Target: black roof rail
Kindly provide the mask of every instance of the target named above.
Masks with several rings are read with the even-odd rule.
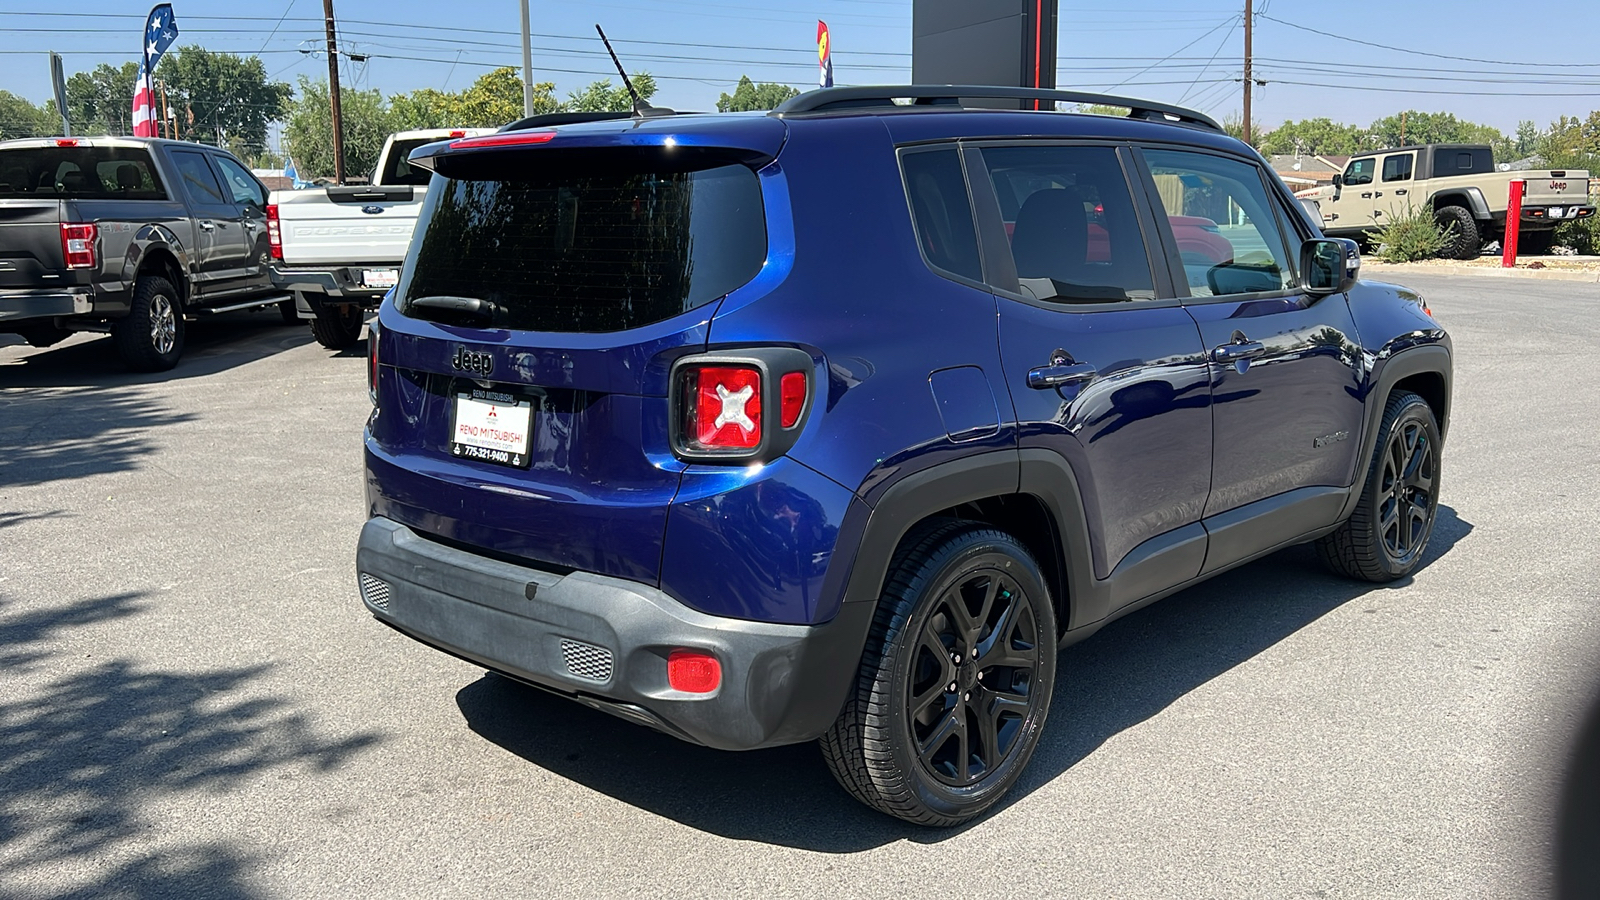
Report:
[[[967,85],[880,85],[826,88],[808,91],[786,101],[773,111],[773,115],[790,116],[875,109],[901,108],[895,99],[912,99],[912,107],[940,106],[961,107],[963,99],[992,99],[1041,100],[1122,107],[1130,109],[1129,118],[1197,125],[1219,132],[1223,130],[1217,122],[1201,112],[1172,105],[1124,97],[1086,92],[1039,88]]]

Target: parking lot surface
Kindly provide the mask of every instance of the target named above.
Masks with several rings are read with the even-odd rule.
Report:
[[[1595,643],[1600,396],[1600,298],[1591,284],[1422,276],[1412,278],[1456,341],[1455,407],[1444,457],[1441,512],[1427,564],[1414,578],[1381,588],[1329,576],[1305,547],[1288,550],[1165,600],[1064,651],[1048,730],[1021,785],[994,813],[960,830],[920,830],[866,810],[834,785],[813,745],[734,755],[698,748],[485,673],[387,630],[365,614],[354,592],[353,555],[363,512],[359,433],[369,408],[362,354],[331,355],[273,314],[236,314],[197,324],[178,370],[158,377],[123,373],[102,336],[82,335],[44,351],[0,339],[0,895],[11,897],[869,896],[1300,897],[1540,897],[1548,889],[1552,810],[1577,717],[1600,681]]]

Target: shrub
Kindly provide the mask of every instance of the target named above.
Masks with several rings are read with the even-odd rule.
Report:
[[[1565,222],[1556,228],[1553,239],[1554,246],[1571,248],[1577,255],[1600,255],[1600,216],[1591,216],[1590,218]]]
[[[1382,261],[1392,263],[1410,262],[1434,257],[1447,243],[1453,231],[1453,224],[1441,230],[1429,208],[1408,205],[1404,212],[1393,217],[1384,226],[1369,233],[1371,242],[1377,246],[1376,254]]]

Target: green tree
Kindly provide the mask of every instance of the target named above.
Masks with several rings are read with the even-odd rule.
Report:
[[[1238,114],[1228,114],[1221,123],[1224,132],[1231,137],[1242,140],[1243,132],[1243,116]],[[1257,146],[1263,137],[1263,131],[1258,121],[1253,121],[1251,129],[1251,143]]]
[[[771,83],[755,83],[747,76],[741,75],[733,94],[722,93],[716,105],[719,112],[730,112],[770,110],[801,93],[796,89],[785,84]]]
[[[1360,130],[1355,126],[1335,122],[1325,117],[1294,121],[1287,121],[1261,137],[1259,144],[1263,154],[1348,155],[1357,152],[1361,136]]]
[[[1459,119],[1455,115],[1443,112],[1431,113],[1410,110],[1375,121],[1367,131],[1366,149],[1372,149],[1440,143],[1479,143],[1492,145],[1496,160],[1507,161],[1515,156],[1515,143],[1496,128]]]
[[[36,106],[26,99],[4,90],[0,90],[0,140],[25,137],[46,136],[59,134],[61,127],[60,118],[55,114],[53,102],[41,108]]]
[[[390,111],[396,130],[457,127],[499,127],[523,117],[523,101],[521,81],[514,67],[503,67],[482,75],[470,88],[453,93],[424,88],[405,94],[393,95],[390,99]],[[534,84],[534,114],[558,112],[563,107],[554,97],[554,82]]]
[[[77,134],[95,134],[126,135],[132,132],[131,109],[138,66],[133,62],[126,62],[117,68],[103,63],[91,71],[74,73],[67,79],[66,88],[68,111],[73,131]]]
[[[268,81],[264,65],[257,56],[244,57],[226,52],[215,52],[191,45],[165,55],[156,70],[156,78],[166,83],[168,101],[180,137],[226,147],[241,156],[252,157],[265,150],[268,123],[282,119],[294,90],[286,83]]]
[[[571,92],[564,106],[566,110],[576,112],[626,112],[632,109],[632,99],[624,86],[613,86],[610,79],[593,82],[581,92]],[[654,78],[647,73],[635,73],[630,80],[642,100],[647,101],[656,93],[657,88]]]
[[[1524,120],[1519,123],[1514,139],[1514,147],[1515,155],[1519,159],[1528,157],[1538,152],[1542,134],[1533,120]]]
[[[335,173],[329,93],[326,79],[313,80],[302,76],[299,80],[299,97],[289,108],[284,133],[287,150],[295,161],[298,171],[306,178],[331,176]],[[390,114],[379,91],[344,88],[340,94],[344,128],[343,137],[346,174],[358,176],[372,171],[386,138],[393,130]]]

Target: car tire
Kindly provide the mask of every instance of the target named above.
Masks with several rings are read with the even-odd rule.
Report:
[[[330,350],[343,350],[354,346],[360,339],[365,316],[361,306],[354,304],[332,304],[324,302],[316,306],[315,315],[310,325],[313,336],[320,345]]]
[[[113,324],[111,332],[118,355],[131,370],[149,372],[171,370],[181,357],[185,341],[186,326],[177,292],[167,279],[159,276],[146,276],[138,279],[135,285],[129,314]]]
[[[1011,535],[972,522],[944,522],[908,537],[891,565],[888,583],[879,601],[854,688],[836,722],[820,740],[823,756],[838,782],[858,800],[889,815],[923,826],[954,826],[987,812],[1016,783],[1033,753],[1045,723],[1054,686],[1057,636],[1053,603],[1038,566],[1026,548]]]
[[[1442,443],[1434,413],[1425,400],[1412,392],[1396,391],[1387,401],[1371,463],[1359,500],[1350,518],[1331,534],[1317,540],[1317,548],[1325,563],[1334,571],[1347,577],[1381,583],[1393,581],[1411,574],[1420,564],[1436,522]]]
[[[1446,206],[1438,209],[1435,214],[1436,221],[1441,229],[1452,228],[1450,235],[1437,254],[1440,258],[1464,260],[1473,259],[1479,255],[1482,247],[1482,237],[1477,223],[1469,210],[1458,206]]]
[[[296,306],[295,300],[291,299],[278,302],[277,307],[284,325],[298,325],[302,321],[299,317]]]

